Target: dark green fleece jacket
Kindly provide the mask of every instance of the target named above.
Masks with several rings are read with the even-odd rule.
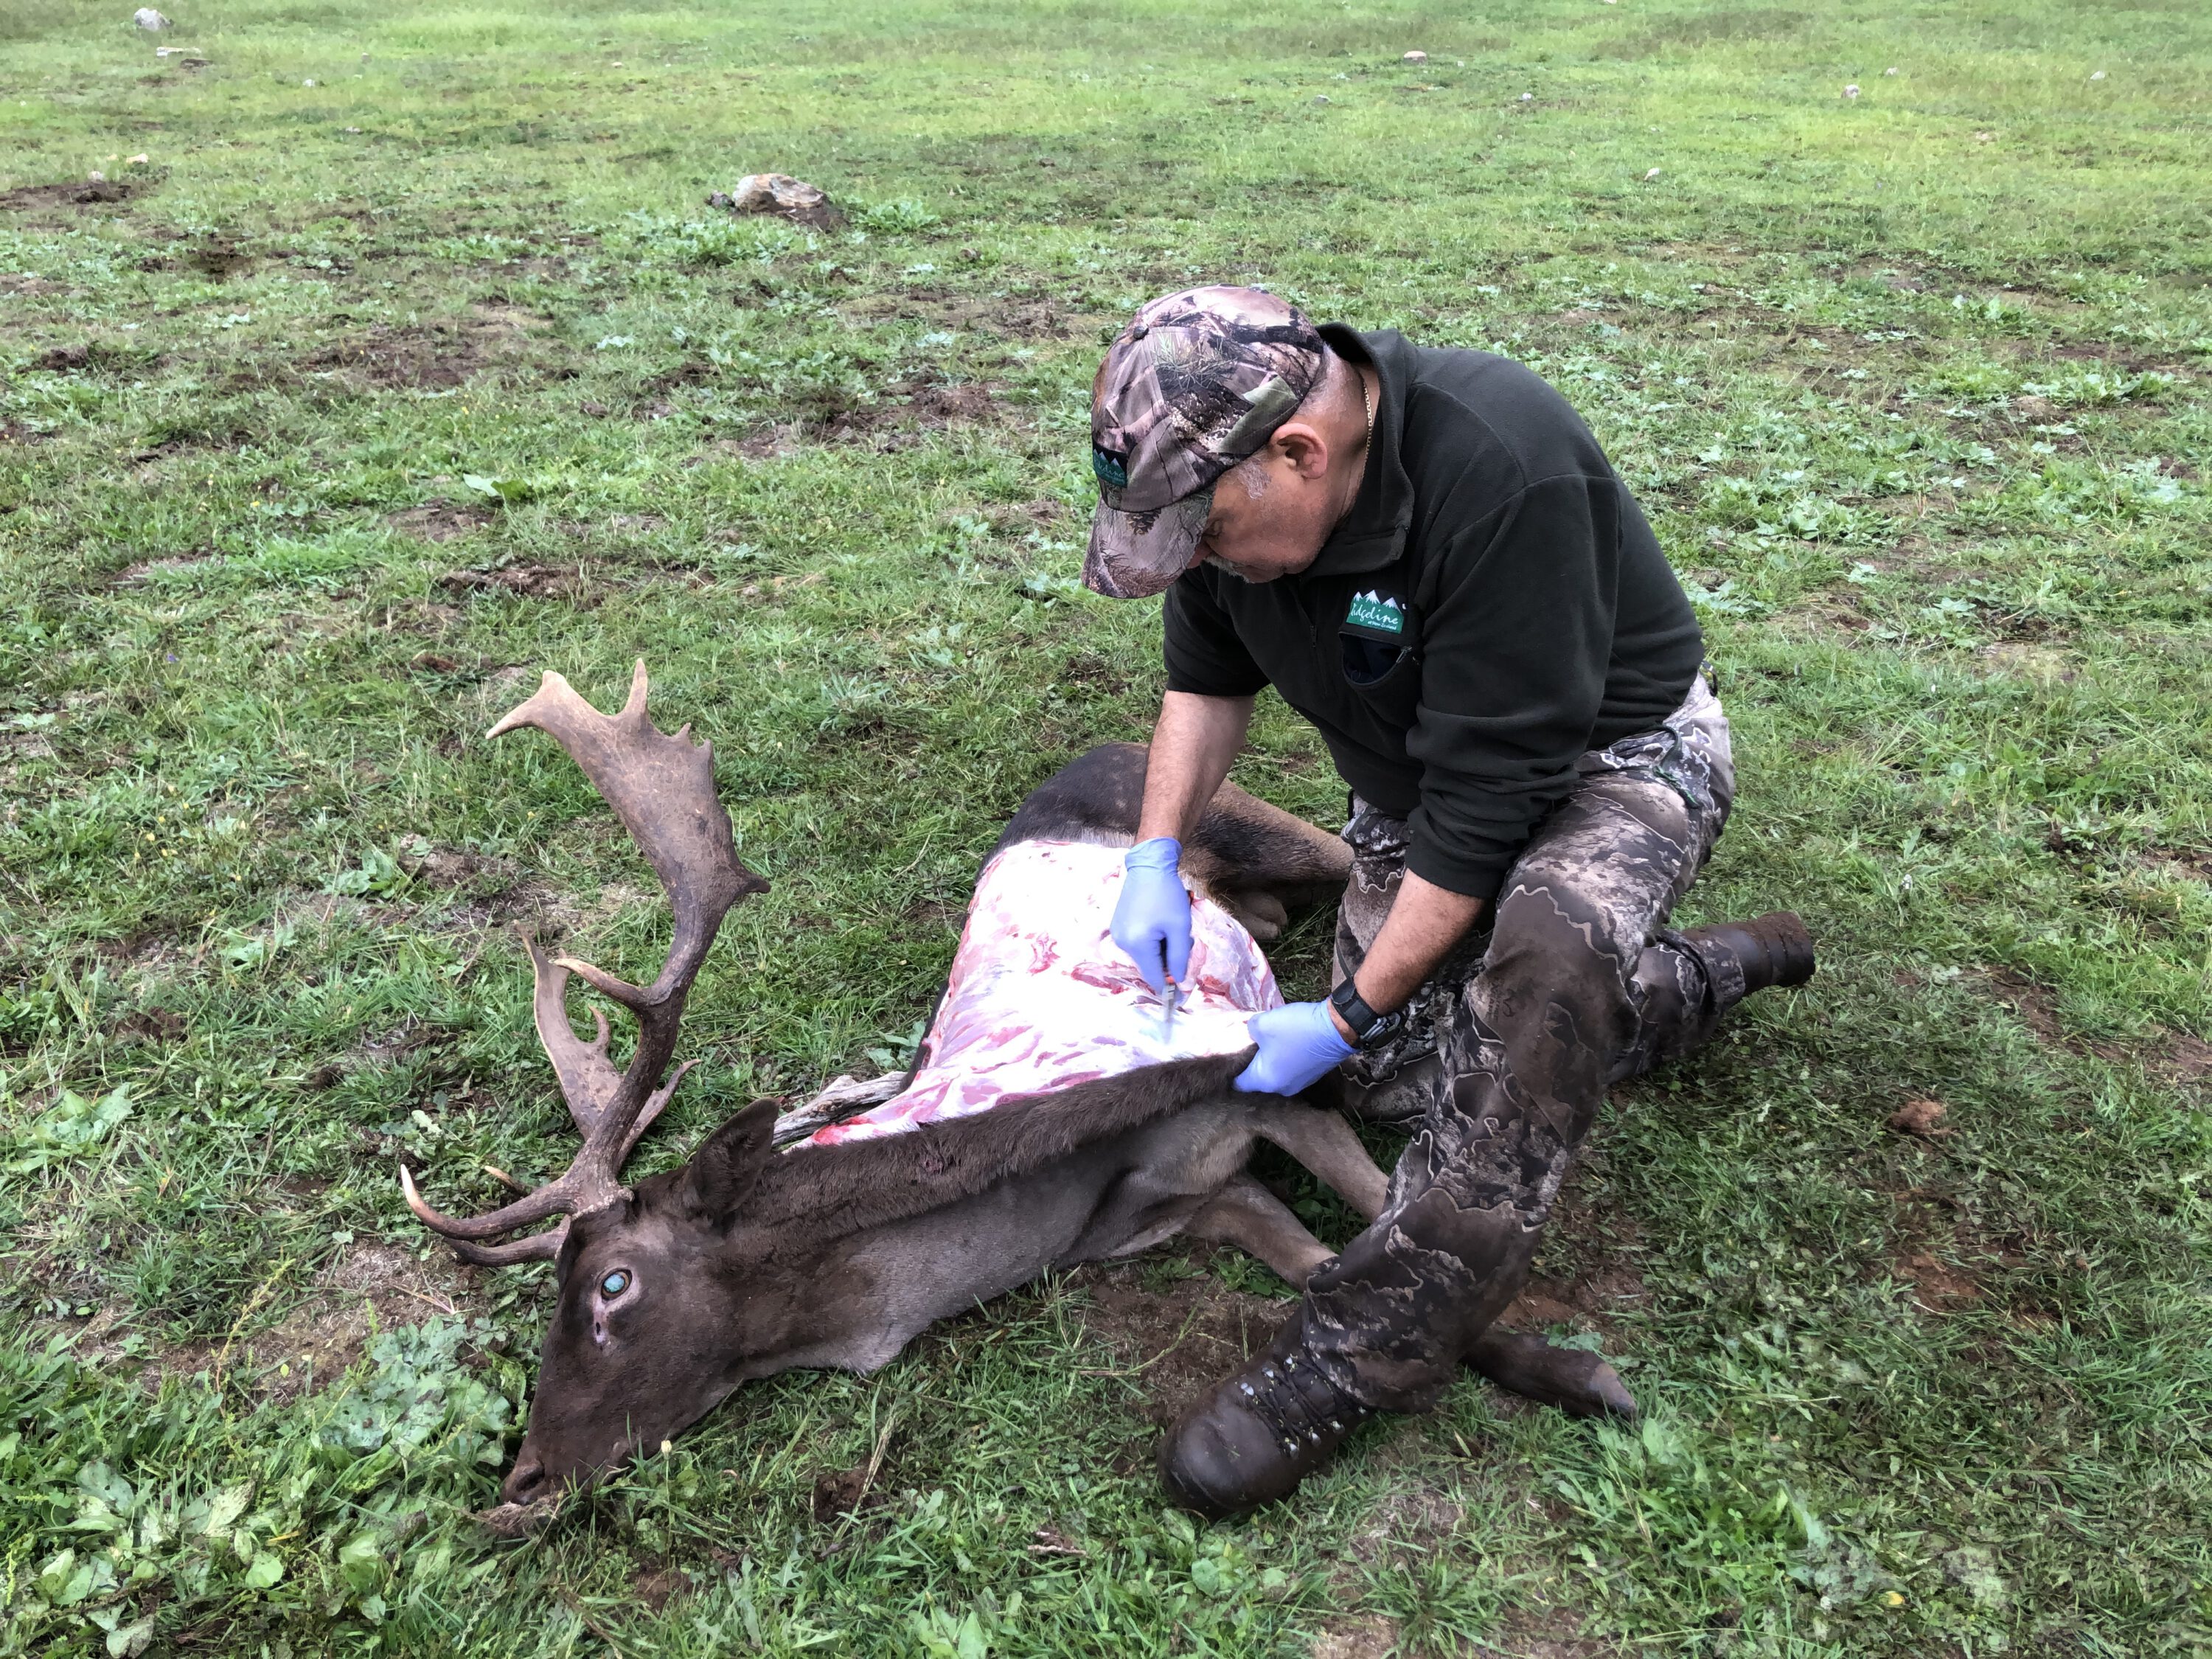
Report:
[[[1558,392],[1522,365],[1486,353],[1415,347],[1391,330],[1366,334],[1330,325],[1322,331],[1335,350],[1376,368],[1382,386],[1366,472],[1357,501],[1306,572],[1256,585],[1207,565],[1185,574],[1166,596],[1164,647],[1170,689],[1204,696],[1246,696],[1271,684],[1322,732],[1343,779],[1371,805],[1410,819],[1409,868],[1437,885],[1468,896],[1492,898],[1540,819],[1573,788],[1579,755],[1658,726],[1686,697],[1703,654],[1698,624],[1645,519],[1586,425]]]

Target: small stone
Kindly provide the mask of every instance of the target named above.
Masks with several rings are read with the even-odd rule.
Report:
[[[1899,72],[1898,67],[1892,66],[1885,69],[1883,72],[1885,76],[1893,77],[1896,76]]]
[[[1661,175],[1662,169],[1655,166],[1644,175],[1644,180],[1648,182],[1658,179]]]
[[[1518,102],[1525,103],[1534,100],[1533,93],[1525,92],[1520,95]]]
[[[159,31],[172,27],[172,21],[158,10],[149,7],[142,7],[134,13],[133,20],[136,26],[143,30]]]
[[[845,216],[817,186],[781,173],[745,174],[726,197],[718,191],[708,204],[738,214],[772,214],[813,228],[835,229],[846,223]]]
[[[104,172],[96,169],[89,172],[88,175],[88,181],[95,184],[106,182],[106,176]]]
[[[1403,53],[1402,61],[1410,64],[1426,63],[1428,55],[1425,51],[1413,50]]]
[[[2092,73],[2089,78],[2092,82],[2101,82],[2106,78],[2106,72],[2101,70]]]
[[[313,88],[317,83],[311,76],[303,80],[302,86],[307,88]]]
[[[363,130],[356,126],[347,126],[341,129],[346,134],[357,136],[361,134]]]
[[[1316,105],[1328,105],[1332,100],[1325,94],[1315,95],[1311,101]]]
[[[1941,1126],[1948,1108],[1942,1103],[1932,1099],[1922,1098],[1908,1101],[1887,1119],[1888,1127],[1898,1133],[1930,1139],[1950,1133],[1950,1130]]]
[[[1862,89],[1856,82],[1844,86],[1843,95],[1846,100],[1856,100],[1859,96]]]
[[[143,152],[127,158],[127,165],[137,166],[145,166],[149,164],[149,155]]]

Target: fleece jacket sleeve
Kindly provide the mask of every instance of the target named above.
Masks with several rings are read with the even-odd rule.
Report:
[[[1424,620],[1421,700],[1406,747],[1421,769],[1420,804],[1410,817],[1407,867],[1437,885],[1469,896],[1492,899],[1542,816],[1569,793],[1602,702],[1613,639],[1622,524],[1622,487],[1614,477],[1572,475],[1534,483],[1454,539],[1437,564],[1439,577]]]

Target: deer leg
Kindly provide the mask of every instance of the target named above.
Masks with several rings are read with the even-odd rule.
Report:
[[[1579,1417],[1612,1416],[1633,1419],[1639,1408],[1613,1368],[1595,1353],[1555,1346],[1539,1335],[1507,1330],[1493,1325],[1464,1357],[1467,1365],[1504,1389]]]
[[[1238,1172],[1186,1223],[1183,1231],[1211,1242],[1231,1244],[1261,1260],[1291,1285],[1303,1286],[1314,1268],[1336,1254],[1313,1235],[1282,1202],[1248,1173]]]
[[[1282,1149],[1342,1197],[1365,1220],[1371,1223],[1383,1212],[1389,1177],[1376,1164],[1343,1116],[1333,1111],[1309,1107],[1288,1106],[1256,1110],[1253,1126],[1255,1133]]]
[[[1638,1408],[1614,1369],[1598,1354],[1554,1346],[1540,1335],[1514,1332],[1493,1324],[1465,1357],[1469,1367],[1504,1389],[1577,1416],[1636,1417]],[[1371,1222],[1382,1212],[1389,1178],[1373,1161],[1347,1122],[1334,1111],[1288,1106],[1257,1115],[1255,1132],[1289,1153]],[[1272,1195],[1248,1176],[1240,1179],[1311,1243],[1306,1273],[1330,1255]],[[1257,1254],[1292,1284],[1304,1285],[1304,1273],[1294,1277],[1267,1249],[1228,1234],[1206,1233]],[[1252,1201],[1239,1193],[1237,1202],[1249,1206]]]
[[[1251,933],[1256,942],[1263,945],[1273,944],[1287,926],[1289,919],[1286,907],[1279,895],[1263,889],[1225,889],[1216,893],[1219,902]]]
[[[1468,1367],[1505,1390],[1580,1417],[1637,1418],[1639,1408],[1613,1367],[1595,1353],[1553,1346],[1541,1336],[1492,1326],[1464,1358]],[[1303,1287],[1312,1271],[1336,1254],[1310,1232],[1285,1205],[1249,1173],[1239,1172],[1190,1218],[1182,1231],[1199,1238],[1234,1246],[1261,1260],[1291,1285]],[[1379,1182],[1384,1180],[1341,1119],[1308,1109],[1291,1109],[1302,1116],[1331,1120]],[[1262,1129],[1260,1133],[1306,1163],[1301,1151]],[[1325,1129],[1316,1138],[1325,1144],[1333,1139]]]

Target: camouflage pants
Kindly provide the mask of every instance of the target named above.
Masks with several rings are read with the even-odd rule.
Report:
[[[1414,998],[1405,1033],[1386,1050],[1346,1063],[1349,1106],[1357,1115],[1419,1123],[1393,1174],[1384,1215],[1311,1277],[1305,1301],[1306,1343],[1334,1382],[1372,1406],[1406,1411],[1429,1406],[1455,1374],[1460,1358],[1520,1291],[1573,1153],[1591,1125],[1606,1086],[1703,1042],[1744,986],[1720,982],[1665,925],[1718,838],[1735,794],[1728,722],[1703,676],[1662,727],[1583,757],[1576,790],[1545,819],[1502,887],[1486,934],[1472,935]],[[1356,799],[1345,836],[1355,856],[1337,927],[1337,979],[1356,971],[1394,901],[1404,869],[1406,825]]]

